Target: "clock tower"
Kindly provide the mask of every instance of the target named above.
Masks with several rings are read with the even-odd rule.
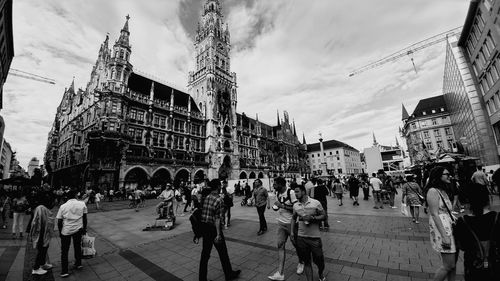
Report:
[[[230,71],[230,35],[228,27],[224,22],[220,0],[207,0],[203,7],[202,15],[198,24],[194,42],[196,67],[195,71],[189,71],[188,91],[198,105],[206,120],[206,137],[205,150],[208,154],[208,161],[210,165],[208,171],[208,178],[237,178],[239,168],[238,145],[236,137],[236,116],[237,92],[236,73]]]

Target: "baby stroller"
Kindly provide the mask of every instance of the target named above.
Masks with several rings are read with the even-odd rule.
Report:
[[[241,202],[241,206],[246,206],[250,207],[254,205],[254,201],[253,197],[248,197],[250,198],[245,197]]]

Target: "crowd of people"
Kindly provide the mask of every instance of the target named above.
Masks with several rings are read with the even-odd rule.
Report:
[[[429,215],[429,232],[432,248],[441,255],[442,265],[436,272],[434,280],[454,280],[456,273],[456,264],[459,252],[464,251],[465,280],[496,280],[490,276],[500,276],[500,224],[497,213],[490,210],[490,197],[500,182],[500,176],[496,185],[494,173],[487,175],[480,166],[470,179],[470,185],[461,187],[453,170],[438,166],[432,169],[424,184],[418,184],[416,175],[407,174],[405,178],[392,178],[381,171],[369,177],[365,175],[323,179],[312,178],[306,181],[288,181],[281,177],[274,178],[272,190],[265,188],[260,178],[254,180],[251,187],[247,181],[242,188],[239,182],[232,188],[228,188],[228,182],[216,179],[195,184],[181,182],[175,187],[167,183],[164,190],[148,194],[161,200],[156,209],[160,219],[170,215],[181,215],[199,209],[201,213],[203,247],[201,255],[199,272],[200,280],[206,280],[210,253],[214,245],[218,252],[226,280],[236,279],[241,271],[232,268],[224,237],[223,230],[231,226],[231,209],[234,205],[234,196],[244,196],[243,200],[251,199],[259,219],[258,235],[263,235],[268,229],[265,211],[271,208],[277,212],[277,226],[276,240],[278,255],[277,271],[267,278],[271,280],[285,280],[284,272],[286,256],[285,244],[289,238],[298,256],[297,274],[304,274],[307,280],[313,280],[313,262],[317,267],[320,280],[326,280],[323,274],[325,267],[320,230],[328,230],[328,196],[335,198],[340,206],[344,205],[344,194],[348,194],[354,208],[360,206],[359,195],[362,189],[363,201],[373,197],[374,209],[384,209],[384,203],[395,209],[395,195],[401,191],[401,201],[408,206],[413,224],[419,224],[422,207]],[[19,239],[27,232],[37,253],[32,274],[44,275],[53,266],[46,261],[47,252],[51,239],[59,234],[61,241],[61,277],[69,277],[68,252],[72,239],[75,250],[75,262],[72,270],[81,270],[81,240],[87,229],[87,204],[96,204],[97,210],[102,207],[98,204],[106,199],[110,201],[128,194],[137,206],[144,200],[146,191],[142,189],[109,191],[89,190],[80,192],[67,187],[51,190],[45,186],[27,193],[0,191],[0,210],[2,221],[1,228],[7,228],[9,216],[12,220],[12,238]],[[275,202],[271,202],[270,192],[276,193]],[[57,213],[51,210],[59,204]],[[468,208],[470,213],[461,216]],[[25,228],[25,219],[30,215]]]

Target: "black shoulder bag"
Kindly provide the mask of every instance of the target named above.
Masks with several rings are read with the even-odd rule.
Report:
[[[476,241],[477,247],[479,251],[471,255],[472,261],[472,268],[466,268],[465,270],[470,272],[474,276],[479,274],[480,272],[489,276],[493,277],[496,275],[494,271],[498,271],[499,261],[499,251],[497,243],[496,244],[494,233],[498,219],[499,213],[496,213],[495,218],[490,234],[488,241],[480,241],[476,234],[467,222],[465,218],[466,217],[462,218],[464,224],[472,235]]]

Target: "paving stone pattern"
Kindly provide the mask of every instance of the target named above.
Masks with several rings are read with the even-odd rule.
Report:
[[[429,280],[441,263],[439,255],[431,249],[428,236],[427,217],[423,217],[419,225],[414,224],[407,218],[402,217],[398,209],[372,210],[372,202],[362,202],[360,208],[348,206],[338,207],[333,199],[329,199],[330,230],[322,233],[323,248],[325,255],[327,280]],[[143,228],[154,222],[154,206],[157,201],[152,200],[139,212],[126,208],[118,208],[126,202],[112,202],[113,206],[108,208],[104,202],[105,211],[89,213],[89,234],[96,237],[97,257],[84,261],[82,270],[73,271],[67,280],[130,280],[134,281],[147,280],[198,280],[198,269],[201,250],[201,244],[193,244],[188,215],[177,218],[178,222],[172,231],[143,232]],[[232,213],[233,218],[230,229],[224,231],[226,237],[229,254],[234,269],[242,269],[242,275],[238,280],[264,280],[276,270],[277,264],[275,212],[266,211],[269,231],[261,236],[257,236],[258,220],[255,208],[240,206],[236,203]],[[0,280],[60,280],[60,240],[56,238],[52,239],[48,255],[55,268],[45,276],[33,278],[30,273],[35,252],[26,240],[12,240],[8,230],[0,230]],[[297,259],[293,248],[289,242],[285,270],[286,280],[305,280],[305,277],[295,274]],[[209,265],[209,280],[225,280],[217,252],[213,249]],[[457,264],[459,274],[463,274],[462,261],[461,257]],[[73,254],[71,248],[69,256],[71,264]],[[500,205],[497,199],[496,206]]]

